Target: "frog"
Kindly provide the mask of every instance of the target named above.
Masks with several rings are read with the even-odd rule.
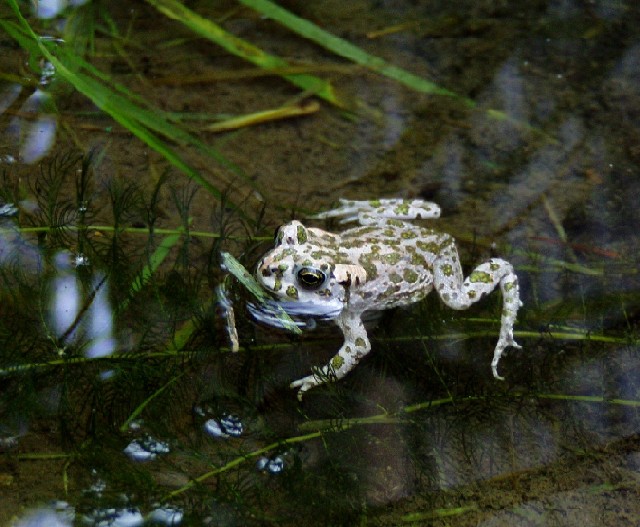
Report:
[[[256,282],[290,315],[302,315],[333,320],[343,333],[343,344],[326,365],[313,369],[312,373],[290,383],[301,401],[307,391],[328,381],[336,381],[346,376],[372,349],[363,320],[364,313],[411,305],[420,301],[434,290],[445,305],[455,310],[465,310],[499,287],[502,293],[501,325],[491,364],[493,377],[502,380],[498,372],[498,363],[507,347],[520,348],[514,339],[513,329],[521,303],[518,280],[513,267],[507,260],[494,257],[476,267],[465,278],[454,239],[451,235],[409,221],[438,219],[442,210],[436,203],[419,199],[386,198],[366,201],[341,199],[339,207],[314,215],[315,219],[337,219],[342,224],[357,222],[356,226],[335,234],[316,227],[308,227],[296,219],[278,228],[275,238],[275,246],[259,260],[255,273]],[[276,317],[270,317],[271,323],[277,325]]]

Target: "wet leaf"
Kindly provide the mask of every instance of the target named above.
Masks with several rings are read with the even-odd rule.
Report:
[[[276,317],[282,325],[282,327],[296,334],[302,334],[301,330],[286,312],[283,308],[272,302],[272,299],[264,291],[249,272],[230,254],[226,252],[221,252],[222,260],[225,267],[247,290],[255,296],[258,301],[262,304],[270,302],[276,310]]]

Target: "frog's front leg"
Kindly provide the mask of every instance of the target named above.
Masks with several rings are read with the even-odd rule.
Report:
[[[326,382],[338,380],[342,378],[353,369],[362,358],[370,351],[371,347],[366,330],[361,319],[361,313],[348,312],[344,310],[336,320],[338,327],[342,330],[344,337],[344,342],[338,352],[327,365],[317,369],[315,373],[293,382],[289,387],[298,389],[298,399],[302,400],[303,394],[310,389]]]
[[[449,251],[445,251],[434,263],[434,287],[445,304],[453,309],[462,310],[467,308],[494,290],[499,283],[503,297],[503,306],[501,318],[501,325],[498,342],[495,348],[491,365],[494,378],[504,379],[498,375],[497,365],[505,349],[510,346],[520,348],[513,338],[513,328],[517,315],[518,310],[522,303],[519,296],[518,280],[510,263],[502,259],[494,258],[476,267],[466,279],[464,279],[455,248]]]

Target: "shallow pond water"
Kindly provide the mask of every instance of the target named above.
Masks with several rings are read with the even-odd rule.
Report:
[[[631,1],[425,2],[391,1],[280,3],[285,8],[348,43],[342,53],[302,37],[251,2],[189,2],[187,13],[169,0],[132,3],[90,1],[38,19],[26,2],[5,1],[0,8],[0,523],[22,525],[384,525],[636,525],[640,519],[640,403],[638,238],[640,175],[640,6]],[[310,218],[343,198],[373,199],[382,197],[422,198],[440,203],[443,217],[426,223],[455,236],[465,273],[495,255],[512,262],[519,277],[523,304],[514,333],[522,349],[510,349],[499,365],[504,382],[493,379],[489,365],[499,328],[501,298],[497,291],[465,311],[450,311],[435,294],[412,306],[386,311],[367,321],[372,352],[344,379],[312,389],[300,402],[288,384],[328,361],[340,347],[342,335],[332,323],[318,320],[299,335],[255,323],[245,307],[253,300],[244,287],[221,269],[220,251],[230,252],[250,270],[271,246],[274,229],[293,218],[337,232],[344,226]],[[240,350],[231,353],[220,290],[233,307]],[[230,53],[233,44],[253,57],[279,57],[267,71]],[[244,42],[227,38],[226,50],[206,37],[216,33],[206,20]],[[251,114],[250,124],[229,119]]]

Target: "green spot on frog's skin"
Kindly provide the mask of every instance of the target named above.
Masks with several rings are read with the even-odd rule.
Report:
[[[274,261],[280,261],[284,259],[285,258],[292,256],[296,254],[296,250],[291,248],[288,248],[281,251],[275,256],[273,257]]]
[[[386,224],[390,226],[401,227],[403,227],[409,224],[405,224],[403,221],[395,219],[388,219],[387,221],[386,219]]]
[[[402,256],[398,253],[391,253],[383,255],[382,256],[382,261],[387,264],[392,265],[396,264],[400,261],[401,257]]]
[[[286,295],[291,298],[296,299],[298,298],[298,291],[296,287],[292,285],[291,285],[287,287],[286,291]]]
[[[395,230],[394,230],[390,228],[387,228],[383,230],[383,234],[388,237],[394,237],[396,233]]]
[[[355,341],[355,346],[361,348],[362,348],[366,347],[366,343],[364,339],[360,337],[357,337]]]
[[[299,244],[303,244],[307,242],[307,233],[305,227],[301,225],[300,224],[297,228],[297,239]]]
[[[379,200],[371,200],[368,202],[370,206],[374,207],[378,207],[381,206],[381,201]]]
[[[403,282],[403,279],[399,274],[395,273],[391,273],[390,275],[389,273],[388,279],[393,283],[398,284]]]
[[[281,280],[277,279],[276,279],[274,283],[273,291],[280,291],[282,288],[282,284]]]
[[[445,276],[449,277],[453,275],[453,267],[449,264],[443,264],[439,266],[441,271]]]
[[[489,264],[490,266],[491,271],[495,271],[499,269],[500,269],[500,265],[492,262]]]
[[[419,277],[418,273],[410,269],[404,269],[403,272],[403,277],[404,281],[412,284],[417,282]]]
[[[401,238],[406,239],[412,239],[417,237],[417,233],[411,230],[406,230],[401,233]]]
[[[469,299],[475,299],[477,295],[476,292],[476,291],[471,290],[467,292]]]
[[[492,283],[492,278],[490,274],[482,271],[473,271],[468,278],[471,283]]]
[[[407,203],[401,203],[394,209],[394,213],[397,215],[401,215],[405,216],[408,215],[409,211],[409,204]]]
[[[413,252],[411,256],[411,264],[418,266],[426,267],[427,264],[425,258],[421,255],[417,253]]]
[[[283,272],[287,270],[289,266],[287,265],[289,264],[279,264],[278,267],[278,271]]]
[[[392,297],[399,291],[400,287],[401,286],[395,285],[389,285],[386,290],[378,295],[378,299],[386,299],[390,297]]]
[[[376,245],[371,245],[370,247],[370,251],[372,254],[376,254],[380,252],[380,246]]]
[[[361,237],[378,231],[378,227],[374,226],[363,226],[350,230],[348,237],[345,239],[352,239]],[[344,243],[345,238],[341,239]]]
[[[428,252],[436,255],[440,254],[442,249],[442,245],[434,241],[427,242],[420,240],[416,241],[416,245],[420,250]]]
[[[357,240],[353,239],[355,240],[344,241],[342,244],[342,248],[347,249],[357,248],[361,248],[367,245],[369,241],[365,240]]]
[[[309,259],[306,259],[300,263],[302,264],[300,265],[305,266],[313,266],[313,261]]]
[[[344,359],[339,355],[335,355],[331,360],[331,365],[334,370],[338,370],[339,369],[343,366],[344,362]]]
[[[369,259],[362,255],[359,259],[359,264],[365,269],[367,276],[367,280],[370,281],[378,277],[377,267]]]

